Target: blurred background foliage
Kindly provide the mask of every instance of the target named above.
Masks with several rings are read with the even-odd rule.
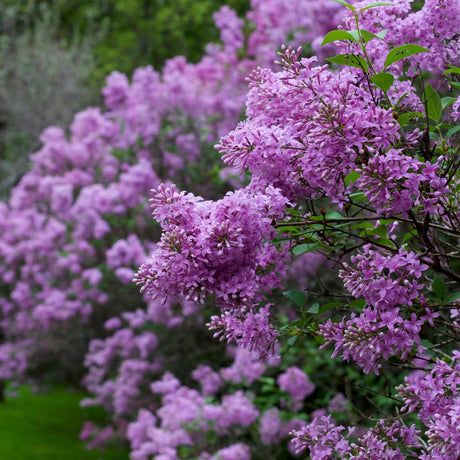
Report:
[[[75,113],[89,105],[96,106],[101,104],[100,90],[107,74],[115,70],[131,75],[135,67],[151,65],[160,70],[166,59],[183,54],[190,62],[197,62],[203,54],[206,43],[220,40],[211,15],[225,3],[242,15],[249,9],[249,0],[1,0],[0,40],[0,199],[6,199],[9,191],[28,168],[27,156],[40,146],[39,136],[45,127],[52,125],[68,127]]]

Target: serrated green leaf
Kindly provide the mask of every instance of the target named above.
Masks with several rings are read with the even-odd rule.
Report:
[[[360,175],[358,172],[354,171],[351,171],[344,179],[345,185],[348,186],[352,183],[356,182],[360,177]]]
[[[389,90],[393,83],[395,79],[393,75],[389,73],[383,72],[381,72],[371,77],[372,82],[386,93]]]
[[[336,41],[349,40],[356,42],[358,42],[358,41],[353,34],[348,31],[342,30],[333,30],[326,34],[326,35],[323,40],[322,45],[322,46],[329,43]]]
[[[287,291],[283,292],[283,295],[287,298],[294,302],[298,307],[301,307],[305,305],[307,299],[305,293],[299,290],[289,290],[291,291]]]
[[[326,58],[327,61],[335,64],[352,66],[357,68],[362,69],[368,72],[368,66],[364,59],[360,56],[355,55],[351,54],[341,54],[333,57]]]
[[[398,61],[413,55],[429,51],[428,49],[418,45],[414,44],[406,44],[397,47],[391,50],[388,54],[385,61],[384,69],[385,69],[392,64]]]
[[[433,290],[439,300],[443,301],[446,299],[447,295],[447,291],[445,283],[441,278],[436,275],[435,274],[433,281]]]
[[[340,4],[348,8],[352,11],[354,12],[356,8],[353,6],[347,3],[346,1],[342,0],[330,0],[332,1]]]
[[[351,308],[356,309],[363,309],[366,304],[366,302],[364,298],[360,298],[353,301],[347,305]]]
[[[449,138],[453,135],[459,131],[460,131],[460,125],[457,125],[448,130],[446,134],[446,138]]]
[[[381,6],[389,5],[393,5],[393,3],[389,2],[375,2],[365,6],[364,8],[360,9],[360,10],[359,14],[368,9],[369,9]]]
[[[320,245],[314,243],[312,244],[300,244],[293,247],[291,251],[293,255],[299,255],[311,252],[320,248]]]
[[[430,85],[426,83],[425,90],[425,95],[427,107],[428,114],[427,114],[429,118],[438,123],[440,122],[443,110],[441,98],[435,89]]]

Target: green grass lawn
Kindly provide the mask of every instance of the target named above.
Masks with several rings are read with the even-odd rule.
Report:
[[[44,394],[33,394],[28,386],[20,387],[19,396],[15,397],[7,397],[6,403],[0,403],[0,460],[128,460],[129,456],[127,451],[112,449],[103,452],[86,450],[84,443],[79,440],[78,436],[84,421],[89,418],[96,420],[102,418],[103,414],[93,409],[81,409],[78,404],[84,395],[77,392],[71,392],[62,388],[56,388]]]

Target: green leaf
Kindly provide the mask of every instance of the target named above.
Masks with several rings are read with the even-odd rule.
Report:
[[[447,291],[446,286],[444,281],[436,275],[435,276],[433,280],[433,290],[439,300],[443,301],[446,299],[447,295]]]
[[[428,117],[437,123],[440,122],[443,110],[441,98],[434,88],[430,85],[426,83],[425,90],[425,96],[427,105]]]
[[[349,195],[349,198],[353,201],[365,201],[366,199],[364,192],[360,191],[356,192],[355,192]]]
[[[333,30],[326,34],[326,35],[323,40],[322,45],[324,45],[335,41],[350,40],[355,42],[359,42],[358,41],[353,34],[348,31],[342,30]]]
[[[397,120],[401,127],[402,126],[403,126],[414,119],[419,118],[423,118],[424,114],[420,112],[405,112],[399,116],[398,120]]]
[[[446,138],[449,138],[460,130],[460,125],[457,125],[448,130],[446,134]]]
[[[295,335],[293,336],[292,336],[288,339],[286,343],[289,345],[294,345],[297,340],[299,336],[300,335]]]
[[[358,172],[354,171],[351,171],[344,179],[345,185],[348,186],[352,183],[356,182],[360,177],[360,175]]]
[[[333,219],[335,220],[340,219],[344,219],[344,218],[339,212],[335,211],[327,211],[325,215],[326,220],[329,219]]]
[[[445,303],[449,304],[454,302],[459,299],[460,299],[460,292],[456,292],[447,296],[445,300]]]
[[[346,1],[342,0],[331,0],[344,6],[348,8],[352,11],[354,12],[356,8],[353,6],[347,3]]]
[[[430,341],[426,339],[422,339],[420,342],[421,345],[426,348],[429,349],[433,346],[433,343]]]
[[[350,303],[349,302],[349,307],[355,309],[362,309],[366,304],[366,302],[364,298],[360,298],[355,300]]]
[[[409,56],[429,51],[428,49],[418,45],[414,44],[406,44],[397,47],[390,51],[387,56],[385,62],[385,69],[392,64]]]
[[[342,302],[329,302],[329,303],[322,305],[319,309],[318,313],[323,313],[338,306],[342,306],[345,304]]]
[[[364,59],[360,56],[355,55],[351,54],[341,54],[333,57],[326,58],[327,61],[335,64],[352,66],[360,69],[364,69],[368,73],[368,66]]]
[[[384,39],[388,31],[387,29],[382,29],[382,30],[375,34],[378,38],[383,39]]]
[[[454,66],[448,65],[449,69],[443,72],[442,75],[450,74],[451,73],[460,74],[460,68]]]
[[[313,244],[300,244],[293,247],[291,251],[294,255],[300,255],[306,253],[308,253],[320,248],[320,245],[315,243],[311,243]]]
[[[383,39],[385,36],[387,32],[388,31],[384,29],[376,34],[373,33],[364,29],[361,29],[361,35],[363,38],[365,43],[366,43],[376,38],[379,39]]]
[[[389,5],[393,5],[393,3],[389,2],[375,2],[365,6],[365,7],[361,9],[359,14],[368,9],[369,9],[381,6]]]
[[[449,84],[458,90],[460,90],[460,82],[458,82],[450,81]]]
[[[386,93],[392,85],[395,79],[393,75],[389,73],[383,72],[381,72],[371,77],[372,82]]]
[[[306,301],[306,297],[305,293],[299,290],[292,290],[284,292],[283,291],[283,295],[287,298],[294,302],[298,307],[300,307],[304,306]]]
[[[455,97],[444,97],[441,99],[442,103],[442,107],[443,109],[448,106],[452,104],[454,104],[452,103],[458,99]]]
[[[404,236],[402,240],[402,244],[403,244],[413,237],[417,235],[418,234],[417,230],[414,229],[409,232],[407,232]]]
[[[320,306],[319,303],[314,303],[307,311],[307,313],[313,314],[317,314],[319,311]]]
[[[274,378],[272,377],[268,377],[262,376],[257,380],[267,385],[274,386],[275,382]]]
[[[358,222],[360,223],[353,224],[352,228],[355,229],[374,229],[374,225],[368,222]]]
[[[376,241],[378,244],[383,245],[387,247],[393,248],[395,247],[395,243],[387,238],[378,238]]]

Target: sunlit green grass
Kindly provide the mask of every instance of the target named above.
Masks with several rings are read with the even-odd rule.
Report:
[[[46,393],[36,394],[32,393],[28,387],[21,387],[17,397],[7,397],[6,403],[0,403],[0,459],[6,460],[127,460],[129,456],[127,451],[112,449],[103,452],[86,450],[84,443],[79,440],[78,436],[84,421],[90,417],[94,420],[102,417],[102,413],[92,410],[79,408],[79,403],[83,396],[81,393],[73,392],[60,388],[54,389]]]

